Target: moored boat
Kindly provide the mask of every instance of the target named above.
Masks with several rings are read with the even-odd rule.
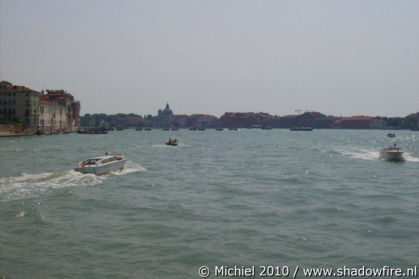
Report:
[[[114,171],[123,169],[127,160],[126,160],[122,154],[107,154],[107,152],[104,156],[100,156],[87,159],[79,163],[79,167],[75,168],[74,170],[85,174],[89,173],[99,175],[107,173]]]
[[[293,131],[311,131],[314,129],[310,127],[293,127],[288,130]]]
[[[387,133],[387,136],[390,137],[396,137],[395,133]]]

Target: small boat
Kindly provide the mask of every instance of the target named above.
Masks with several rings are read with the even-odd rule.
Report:
[[[227,130],[233,131],[237,131],[238,129],[239,128],[231,127]]]
[[[169,140],[170,141],[166,142],[166,145],[172,146],[176,146],[180,143],[179,142],[177,139],[173,140],[169,139]]]
[[[403,156],[402,156],[404,152],[394,144],[394,146],[390,146],[390,147],[382,149],[380,152],[380,158],[385,160],[390,161],[396,162],[403,161]]]
[[[218,131],[223,131],[224,129],[219,127],[215,129]]]
[[[74,170],[85,174],[89,173],[99,175],[107,173],[114,171],[123,169],[127,160],[123,156],[122,154],[106,154],[105,155],[87,159],[79,163],[79,167],[75,168]]]
[[[174,127],[170,129],[173,131],[177,131],[179,129],[176,127]]]
[[[192,131],[196,131],[197,129],[193,127],[192,127],[188,130]]]
[[[395,137],[397,136],[393,133],[387,133],[387,136],[390,137]]]
[[[201,128],[203,127],[197,129],[200,131],[205,131],[205,128]]]
[[[141,127],[136,127],[136,131],[142,131],[144,129]]]
[[[144,129],[147,131],[151,131],[151,129],[152,128],[148,127]]]
[[[293,131],[311,131],[314,129],[310,127],[293,127],[288,130]]]

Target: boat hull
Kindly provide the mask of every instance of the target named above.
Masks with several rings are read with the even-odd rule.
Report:
[[[291,131],[311,131],[314,129],[310,127],[294,127],[289,129]]]
[[[389,161],[398,162],[403,161],[403,152],[401,151],[381,151],[380,153],[380,157],[385,160]]]
[[[90,174],[88,173],[99,175],[108,173],[113,171],[122,170],[124,167],[127,160],[123,159],[124,160],[119,160],[114,162],[99,166],[79,167],[74,169],[75,171],[80,172],[86,174]]]

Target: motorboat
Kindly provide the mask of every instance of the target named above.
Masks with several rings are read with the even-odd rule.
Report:
[[[166,145],[172,146],[176,146],[180,143],[179,142],[177,139],[173,140],[169,139],[169,140],[170,141],[166,142]]]
[[[404,152],[398,147],[397,147],[395,143],[394,146],[392,146],[385,148],[380,151],[380,158],[388,161],[392,161],[396,162],[399,161],[403,161],[403,156],[402,156]]]
[[[387,136],[390,137],[396,137],[395,133],[387,133]]]
[[[293,127],[288,130],[292,131],[311,131],[314,129],[311,127]]]
[[[85,174],[89,173],[99,175],[107,173],[114,171],[123,169],[127,160],[126,160],[122,154],[106,154],[105,155],[87,159],[79,163],[79,167],[75,168],[74,170]]]

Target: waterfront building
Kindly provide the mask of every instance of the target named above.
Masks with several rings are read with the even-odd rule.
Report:
[[[25,132],[29,134],[36,132],[51,133],[75,132],[79,126],[80,102],[74,100],[73,96],[63,90],[48,90],[47,94],[33,90],[27,87],[15,85],[7,81],[0,81],[0,121],[4,124],[17,124],[21,123]]]
[[[12,83],[5,81],[0,81],[0,121],[3,123],[22,123],[24,129],[36,129],[39,122],[39,102],[41,94],[42,93],[23,86],[13,85]]]
[[[47,94],[43,94],[40,98],[40,112],[39,127],[43,133],[66,133],[75,132],[80,126],[80,101],[75,101],[73,95],[70,94],[63,90],[47,90]]]
[[[158,115],[155,117],[153,117],[153,126],[158,127],[167,127],[173,125],[174,121],[173,115],[173,111],[170,108],[169,104],[167,102],[165,109],[161,110],[160,108],[158,111]]]
[[[371,121],[375,119],[374,117],[364,116],[354,116],[350,117],[342,117],[334,121],[332,128],[351,129],[369,129]]]

